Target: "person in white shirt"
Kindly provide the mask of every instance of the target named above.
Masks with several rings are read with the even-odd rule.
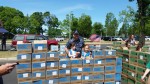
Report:
[[[71,58],[75,58],[79,56],[78,55],[80,54],[80,52],[76,52],[75,49],[75,44],[73,42],[71,45],[71,49],[69,50],[69,54],[67,55]]]
[[[83,52],[82,50],[82,54],[81,58],[84,59],[92,59],[92,52],[91,54],[89,45],[85,45],[84,48]]]

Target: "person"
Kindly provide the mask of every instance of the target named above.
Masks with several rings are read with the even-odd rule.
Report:
[[[2,51],[4,47],[4,50],[6,50],[6,38],[7,40],[5,33],[3,33],[1,44],[2,46]]]
[[[135,46],[136,44],[136,42],[134,38],[134,35],[130,35],[128,39],[125,40],[125,43],[126,47],[130,48],[130,46]]]
[[[143,80],[141,81],[146,81],[144,80],[147,75],[150,71],[150,61],[149,61],[146,66],[146,69],[141,79]],[[148,78],[147,84],[150,84],[150,75]]]
[[[85,45],[84,48],[83,52],[82,50],[82,54],[81,58],[84,59],[92,59],[92,56],[90,50],[89,45]]]
[[[81,53],[82,49],[84,46],[84,40],[83,39],[79,37],[79,34],[77,30],[76,29],[73,33],[73,38],[71,39],[67,42],[65,50],[67,54],[69,54],[69,50],[71,46],[72,43],[75,43],[75,51],[80,52],[80,54],[77,54],[79,55],[75,58],[81,58]]]
[[[80,52],[76,52],[75,49],[75,44],[73,42],[71,45],[71,49],[69,51],[69,55],[68,53],[69,58],[76,58]]]
[[[7,63],[5,64],[0,66],[0,76],[6,75],[7,74],[11,72],[15,67],[16,64],[17,66],[17,63]]]

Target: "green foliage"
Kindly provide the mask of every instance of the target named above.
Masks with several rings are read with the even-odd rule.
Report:
[[[119,24],[118,23],[118,22],[113,13],[109,12],[111,13],[107,13],[105,23],[105,28],[106,32],[105,30],[106,35],[111,36],[115,36],[116,34],[117,29]]]
[[[103,25],[99,22],[95,22],[92,27],[91,35],[92,34],[96,34],[101,35],[103,32]]]

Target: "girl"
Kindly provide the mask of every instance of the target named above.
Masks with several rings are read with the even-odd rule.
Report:
[[[150,60],[146,66],[146,70],[141,79],[144,81],[144,80],[146,76],[150,71]],[[150,75],[148,78],[147,84],[150,84]]]
[[[91,59],[92,58],[90,50],[89,45],[85,45],[84,47],[84,51],[82,53],[82,57],[80,58],[85,59]]]
[[[79,52],[76,52],[75,49],[75,44],[73,42],[71,45],[71,49],[69,51],[69,58],[76,58],[78,56]]]

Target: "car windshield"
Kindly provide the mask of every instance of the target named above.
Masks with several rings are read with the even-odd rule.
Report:
[[[34,40],[35,38],[35,36],[33,35],[29,36],[28,37],[27,35],[26,40]]]
[[[23,41],[24,40],[24,36],[16,36],[14,40],[21,41]]]

